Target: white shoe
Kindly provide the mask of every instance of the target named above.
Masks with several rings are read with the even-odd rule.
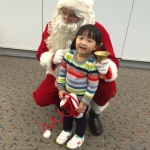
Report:
[[[57,143],[60,145],[64,144],[68,139],[70,137],[72,133],[70,132],[66,132],[63,130],[59,135],[56,140],[56,144]]]
[[[84,135],[82,138],[75,134],[69,142],[68,140],[67,147],[67,148],[71,149],[75,149],[79,147],[83,144],[84,140]]]

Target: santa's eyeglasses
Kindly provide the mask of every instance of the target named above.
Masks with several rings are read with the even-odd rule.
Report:
[[[79,19],[79,17],[74,14],[73,14],[66,12],[64,8],[62,8],[61,10],[60,8],[60,13],[62,17],[66,17],[66,16],[70,19],[74,20],[75,19]]]

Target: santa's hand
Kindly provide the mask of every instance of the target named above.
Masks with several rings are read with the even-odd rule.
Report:
[[[65,51],[62,49],[58,50],[57,50],[54,57],[54,63],[56,64],[60,64],[62,62],[64,54],[65,54]]]
[[[94,66],[99,70],[97,71],[101,74],[105,74],[109,71],[108,70],[110,63],[109,65],[110,61],[109,59],[105,59],[107,60],[102,60],[101,63],[98,63]]]

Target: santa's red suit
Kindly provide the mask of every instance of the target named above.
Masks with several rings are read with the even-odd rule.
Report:
[[[100,135],[103,130],[102,124],[99,118],[99,115],[108,105],[109,100],[116,94],[116,85],[115,80],[117,77],[117,69],[119,65],[118,60],[115,55],[113,49],[108,32],[105,29],[102,25],[95,21],[95,15],[93,9],[94,0],[58,0],[57,10],[50,23],[47,24],[42,36],[42,40],[37,52],[36,56],[42,66],[46,68],[46,78],[42,82],[38,88],[34,91],[33,96],[36,104],[42,107],[53,104],[60,105],[60,100],[58,94],[58,90],[56,84],[59,67],[65,53],[70,47],[72,42],[75,37],[78,30],[82,25],[88,24],[92,24],[98,27],[102,34],[102,38],[101,40],[106,49],[110,54],[106,60],[104,60],[100,63],[96,64],[96,66],[100,74],[103,74],[103,78],[100,79],[98,87],[93,99],[90,104],[92,109],[89,112],[89,118],[90,126],[91,130],[94,135]],[[97,51],[101,51],[103,47],[98,46]]]
[[[37,52],[36,56],[39,61],[41,61],[41,64],[47,62],[45,63],[50,62],[47,65],[49,68],[47,71],[46,77],[40,85],[35,91],[33,94],[36,104],[43,107],[48,105],[53,104],[59,105],[60,101],[59,97],[58,96],[58,90],[55,84],[56,78],[55,80],[55,75],[53,72],[51,75],[51,71],[54,70],[55,70],[55,66],[54,66],[50,63],[51,58],[50,50],[48,50],[45,40],[50,36],[48,32],[48,25],[50,24],[47,24],[42,36],[42,40]],[[114,80],[116,79],[117,75],[117,68],[119,64],[118,60],[115,56],[108,32],[106,31],[104,27],[97,22],[95,22],[95,26],[97,26],[100,30],[102,34],[102,41],[108,52],[110,52],[110,54],[108,57],[109,61],[110,60],[109,64],[110,64],[107,74],[104,77],[104,79],[100,79],[99,85],[96,93],[94,97],[94,102],[100,106],[104,106],[116,93],[116,84]],[[98,47],[98,50],[100,50],[100,47]],[[50,66],[51,64],[51,68]]]

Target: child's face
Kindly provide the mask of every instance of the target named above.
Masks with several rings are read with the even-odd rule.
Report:
[[[96,43],[96,41],[88,37],[87,34],[82,34],[84,35],[77,36],[76,41],[76,48],[78,53],[83,56],[86,57],[94,50],[97,48]]]

